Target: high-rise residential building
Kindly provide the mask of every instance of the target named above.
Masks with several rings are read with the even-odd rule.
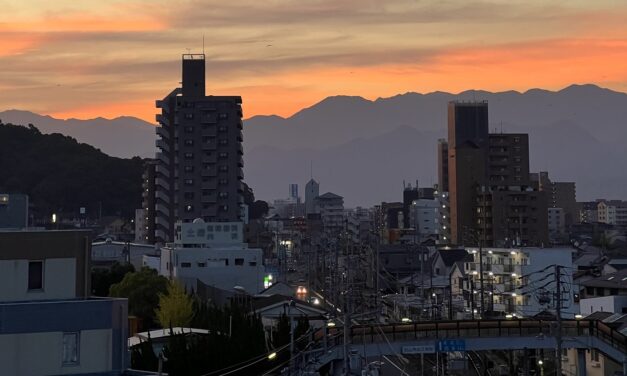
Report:
[[[305,215],[316,214],[316,205],[315,200],[319,195],[319,183],[312,178],[305,186]]]
[[[597,206],[598,222],[615,225],[627,226],[627,201],[613,200],[600,200]]]
[[[531,178],[537,186],[539,190],[547,192],[547,203],[549,208],[562,208],[564,216],[564,225],[567,227],[575,223],[579,223],[579,206],[576,200],[576,186],[574,182],[553,182],[549,177],[549,173],[541,171],[540,173],[531,173]]]
[[[448,184],[450,209],[451,243],[456,244],[481,244],[489,246],[526,245],[542,245],[548,243],[548,234],[546,194],[533,188],[529,172],[529,147],[527,134],[505,134],[501,133],[489,134],[488,129],[488,103],[484,102],[450,102],[448,109]]]
[[[442,192],[448,192],[449,188],[448,153],[448,142],[444,139],[439,139],[438,142],[438,190]]]
[[[289,195],[288,197],[297,203],[300,203],[300,199],[299,195],[298,184],[293,183],[289,185]]]
[[[173,241],[175,221],[190,222],[199,217],[208,222],[235,222],[241,220],[243,211],[243,146],[241,96],[205,96],[205,54],[184,54],[182,58],[182,85],[171,92],[164,99],[156,101],[156,105],[162,112],[155,117],[159,123],[156,145],[160,150],[157,154],[154,169],[155,192],[154,207],[145,204],[143,209],[154,210],[155,224],[155,241]]]
[[[344,217],[343,197],[333,193],[328,192],[315,198],[315,204],[319,211],[322,222],[324,232],[331,237],[340,233],[345,228]]]

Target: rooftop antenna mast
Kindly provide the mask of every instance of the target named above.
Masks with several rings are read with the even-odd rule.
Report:
[[[202,53],[204,57],[205,54],[205,37],[203,32],[202,39]]]

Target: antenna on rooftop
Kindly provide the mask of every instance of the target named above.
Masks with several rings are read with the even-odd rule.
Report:
[[[202,54],[205,55],[205,37],[203,32],[202,39]]]

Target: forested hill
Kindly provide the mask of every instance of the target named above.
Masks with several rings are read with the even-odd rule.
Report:
[[[67,216],[78,215],[79,207],[86,207],[88,217],[95,218],[101,215],[121,215],[128,218],[132,217],[135,209],[141,207],[141,178],[143,162],[141,158],[124,159],[112,157],[89,145],[78,143],[75,139],[57,133],[51,134],[43,134],[33,125],[24,126],[0,123],[0,193],[25,193],[29,195],[34,214],[40,218],[46,218],[53,213],[63,213]]]

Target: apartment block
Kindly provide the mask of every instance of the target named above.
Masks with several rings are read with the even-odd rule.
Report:
[[[155,242],[173,241],[175,221],[190,222],[197,218],[210,222],[226,222],[241,221],[243,214],[243,145],[241,96],[205,96],[205,56],[198,54],[185,54],[182,58],[182,84],[161,100],[156,101],[156,107],[162,111],[155,117],[158,123],[156,147],[161,151],[156,153],[154,168],[154,180],[155,184],[154,205],[150,205],[150,199],[145,200],[144,209],[153,210]]]

